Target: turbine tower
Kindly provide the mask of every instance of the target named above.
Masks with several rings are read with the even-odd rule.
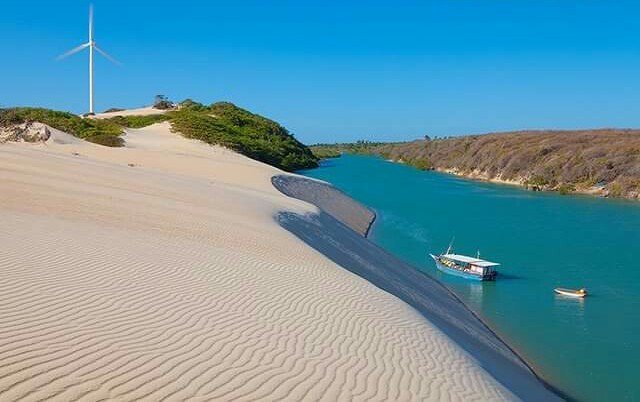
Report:
[[[95,114],[94,107],[94,51],[96,51],[115,64],[119,65],[121,64],[104,51],[98,47],[94,39],[93,20],[93,5],[90,5],[89,14],[89,41],[74,48],[58,57],[57,60],[60,60],[79,52],[85,48],[89,48],[89,114]]]

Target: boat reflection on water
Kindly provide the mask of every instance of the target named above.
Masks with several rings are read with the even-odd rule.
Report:
[[[575,326],[585,326],[584,318],[585,314],[585,298],[568,297],[560,294],[554,293],[554,306],[555,316],[560,319],[570,321]]]
[[[467,293],[470,300],[473,304],[479,307],[482,305],[483,299],[484,288],[484,284],[480,282],[472,282],[467,284],[467,289],[468,289]]]
[[[430,275],[434,276],[439,281],[454,293],[456,296],[461,297],[464,303],[476,311],[480,311],[485,297],[490,290],[485,290],[485,287],[495,288],[495,282],[491,281],[471,281],[467,279],[445,273],[440,270],[432,270],[425,268],[423,270]]]

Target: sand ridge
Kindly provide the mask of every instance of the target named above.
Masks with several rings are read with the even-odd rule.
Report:
[[[120,116],[138,116],[151,115],[164,114],[170,110],[164,109],[157,109],[150,106],[138,108],[132,109],[126,109],[109,112],[97,113],[92,116],[88,116],[88,118],[108,118]]]
[[[281,210],[305,215],[317,213],[316,207],[280,194],[269,180],[281,171],[221,148],[186,139],[170,132],[168,122],[137,130],[127,130],[125,148],[111,149],[81,141],[55,130],[47,144],[5,144],[0,147],[0,341],[0,400],[302,400],[507,400],[516,399],[459,346],[408,305],[334,263],[279,226],[274,218]]]

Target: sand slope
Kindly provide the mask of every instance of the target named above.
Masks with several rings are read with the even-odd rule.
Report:
[[[0,150],[0,400],[267,400],[509,400],[515,397],[485,372],[471,356],[406,304],[332,262],[278,225],[273,217],[281,210],[302,214],[317,212],[314,206],[284,196],[272,187],[270,179],[278,170],[223,149],[188,140],[169,132],[167,123],[127,132],[125,149],[111,149],[81,141],[56,131],[46,144],[3,144]]]
[[[128,109],[111,112],[97,113],[93,116],[89,116],[89,118],[109,118],[119,116],[138,116],[147,115],[164,114],[169,110],[157,109],[150,106],[134,109]]]

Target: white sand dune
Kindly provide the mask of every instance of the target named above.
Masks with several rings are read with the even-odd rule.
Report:
[[[138,116],[147,115],[166,114],[167,110],[160,109],[156,109],[149,106],[145,107],[133,109],[127,109],[111,112],[100,113],[96,113],[94,116],[90,116],[90,118],[107,118],[119,116]]]
[[[330,261],[278,225],[273,218],[280,211],[315,213],[314,206],[284,196],[272,187],[270,177],[280,171],[221,148],[213,147],[172,134],[167,123],[127,132],[125,148],[114,149],[83,142],[56,130],[47,144],[3,144],[0,151],[0,400],[129,400],[506,400],[515,398],[460,347],[408,305]]]

